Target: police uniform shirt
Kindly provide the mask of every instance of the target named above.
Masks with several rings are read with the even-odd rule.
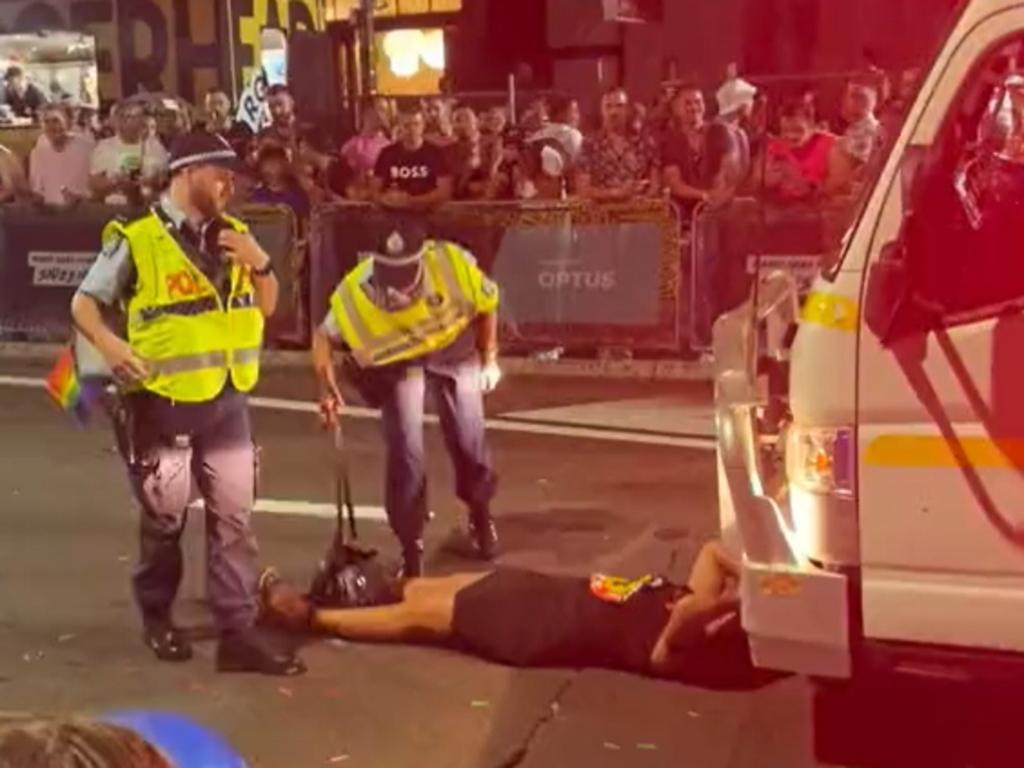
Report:
[[[135,291],[136,272],[128,240],[118,235],[109,240],[79,286],[79,292],[86,294],[107,307],[116,307],[129,300]],[[207,403],[172,403],[147,391],[136,396],[151,401],[150,405],[157,409],[157,418],[180,432],[193,431],[212,417],[211,407],[219,413],[225,408],[245,403],[244,396],[233,388],[229,378],[224,390],[216,399]],[[223,294],[229,288],[227,279],[228,271],[221,257],[212,258],[201,255],[197,247],[188,247],[191,241],[198,242],[198,236],[184,212],[165,195],[158,203],[161,213],[166,217],[165,226],[176,228],[179,242],[184,241],[186,254]]]
[[[476,332],[471,324],[450,346],[428,355],[425,359],[410,361],[413,363],[426,362],[429,367],[460,363],[469,359],[476,354]],[[373,265],[371,264],[362,284],[362,288],[370,300],[378,307],[389,312],[394,309],[383,292],[379,291],[373,281]],[[320,327],[326,336],[332,341],[345,347],[344,341],[333,312],[328,311],[327,315]],[[476,258],[465,249],[453,243],[446,243],[458,251],[459,255],[470,264],[476,264]],[[410,362],[400,362],[387,367],[407,366]],[[418,288],[414,300],[419,300],[421,288]]]
[[[399,141],[384,148],[378,158],[374,172],[383,184],[384,190],[399,190],[414,196],[428,194],[436,189],[440,178],[450,176],[444,151],[435,145],[425,141],[419,149],[409,150]]]

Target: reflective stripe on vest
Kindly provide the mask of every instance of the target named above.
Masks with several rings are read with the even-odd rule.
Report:
[[[219,307],[216,296],[206,296],[199,299],[180,302],[161,306],[144,308],[139,311],[138,318],[141,323],[147,323],[164,316],[172,315],[182,317],[192,317],[208,312],[217,311]],[[229,306],[234,309],[250,308],[255,306],[255,297],[253,293],[230,297]]]
[[[363,348],[378,347],[385,347],[413,336],[417,338],[426,339],[428,335],[442,330],[464,313],[468,305],[457,301],[457,296],[463,296],[457,282],[451,283],[446,283],[446,290],[459,290],[457,295],[447,294],[452,305],[441,313],[404,329],[395,331],[381,336],[375,337],[366,324],[364,319],[358,311],[353,287],[346,283],[339,287],[338,294],[354,332]],[[425,292],[429,294],[435,293],[434,286],[427,275],[429,283]],[[453,277],[449,268],[449,274]]]
[[[445,285],[446,293],[452,302],[461,310],[470,314],[475,314],[472,310],[473,302],[464,292],[461,284],[455,275],[453,261],[442,245],[438,244],[435,247],[435,263],[438,265],[442,280]]]
[[[345,280],[337,290],[338,297],[356,340],[352,353],[358,364],[363,367],[383,364],[391,358],[427,345],[430,337],[442,333],[458,322],[469,319],[475,314],[473,303],[465,293],[455,274],[451,256],[446,252],[441,244],[437,244],[425,271],[424,295],[431,296],[437,293],[432,266],[436,269],[443,287],[442,291],[450,305],[440,312],[406,327],[377,336],[370,330],[358,308],[355,291],[363,289],[353,281]]]
[[[223,351],[218,351],[193,355],[163,359],[158,361],[147,361],[147,366],[151,372],[162,375],[168,375],[196,371],[211,368],[225,367],[230,363],[242,365],[258,361],[261,353],[261,347],[235,350],[230,357]]]
[[[390,358],[423,345],[431,335],[441,333],[464,317],[464,313],[453,307],[427,321],[410,327],[407,332],[395,332],[374,341],[373,345],[364,345],[361,349],[353,350],[353,355],[361,366],[379,365]],[[347,307],[346,312],[351,312]]]
[[[357,361],[362,366],[372,364],[372,354],[368,351],[375,345],[374,338],[357,307],[354,295],[350,284],[343,283],[338,290],[339,297],[348,320],[358,341],[358,349],[352,349]]]

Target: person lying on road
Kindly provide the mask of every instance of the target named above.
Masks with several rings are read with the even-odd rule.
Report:
[[[264,571],[260,589],[264,618],[292,630],[334,635],[351,641],[445,644],[494,662],[521,667],[600,667],[712,685],[743,685],[753,674],[746,637],[739,622],[738,565],[718,542],[709,542],[699,552],[686,585],[681,587],[651,576],[631,581],[600,576],[585,578],[547,575],[531,571],[500,568],[486,573],[460,574],[438,578],[412,578],[395,585],[400,602],[357,608],[317,608],[307,596],[285,583],[273,567]]]

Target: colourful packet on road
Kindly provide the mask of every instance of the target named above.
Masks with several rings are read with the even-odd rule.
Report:
[[[661,583],[661,579],[651,575],[646,575],[636,579],[630,579],[599,574],[593,574],[590,579],[590,590],[595,597],[607,602],[620,604],[626,602],[639,591],[647,587],[656,587]]]

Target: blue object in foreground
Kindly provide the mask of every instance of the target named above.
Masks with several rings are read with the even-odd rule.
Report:
[[[131,729],[162,751],[172,762],[175,768],[248,768],[246,761],[216,732],[186,717],[172,713],[152,711],[124,711],[109,713],[100,717],[101,721]]]

